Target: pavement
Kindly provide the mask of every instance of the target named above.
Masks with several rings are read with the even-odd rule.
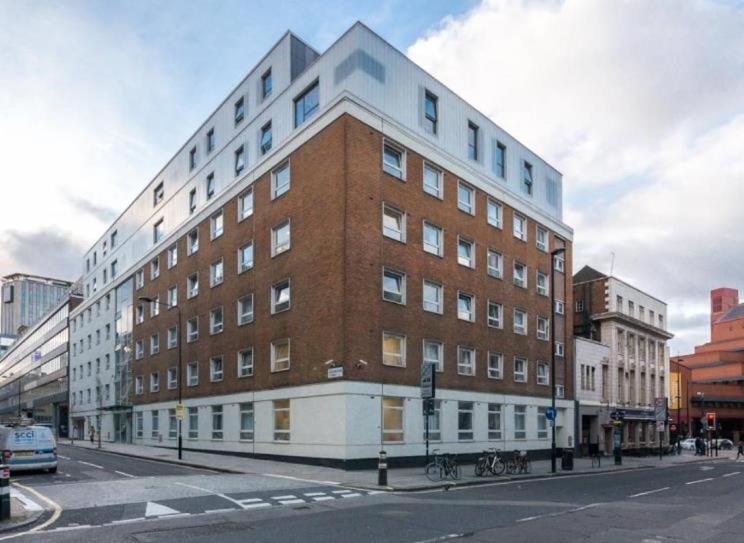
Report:
[[[661,459],[657,456],[635,457],[624,457],[621,466],[615,466],[613,457],[602,457],[601,467],[592,467],[590,458],[574,458],[574,470],[562,471],[558,460],[556,474],[551,474],[551,460],[532,461],[532,469],[530,474],[478,477],[474,475],[474,465],[462,465],[461,479],[457,481],[449,480],[434,482],[427,480],[422,467],[392,468],[388,470],[388,486],[378,486],[378,470],[344,470],[327,467],[200,452],[184,451],[179,461],[176,449],[130,444],[102,443],[102,450],[135,458],[154,460],[175,465],[203,468],[238,474],[259,474],[280,477],[295,478],[299,480],[345,485],[363,489],[397,491],[416,491],[457,486],[484,484],[491,482],[523,479],[551,475],[564,476],[568,474],[602,472],[675,466],[691,462],[699,462],[707,457],[696,456],[690,451],[685,451],[680,455],[665,456]],[[84,440],[75,440],[74,447],[97,450],[97,445]],[[736,451],[719,451],[719,458],[729,458]]]
[[[644,469],[576,472],[565,476],[510,480],[492,480],[489,484],[412,492],[359,491],[334,482],[314,483],[298,477],[269,474],[228,474],[62,445],[59,473],[22,475],[23,483],[57,504],[61,510],[59,518],[39,531],[15,537],[21,543],[167,543],[243,543],[320,543],[353,541],[357,543],[431,543],[445,541],[468,543],[505,542],[590,543],[635,543],[740,541],[744,528],[744,464],[724,455],[715,459],[686,456]],[[633,460],[651,462],[650,458]]]

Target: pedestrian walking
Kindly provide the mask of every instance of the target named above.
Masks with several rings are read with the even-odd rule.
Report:
[[[736,459],[738,460],[740,456],[744,456],[744,442],[740,440],[738,444],[737,453]]]
[[[95,438],[95,429],[91,424],[89,434],[91,444],[94,444]]]

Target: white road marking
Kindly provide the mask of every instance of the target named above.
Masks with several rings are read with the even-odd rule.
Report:
[[[145,517],[163,516],[174,515],[181,513],[180,511],[171,508],[161,504],[154,502],[148,501],[146,507]]]
[[[134,478],[137,476],[124,472],[115,470],[115,474],[116,473],[120,475],[132,478]]]
[[[629,496],[629,498],[634,498],[660,492],[667,490],[671,487],[664,487],[662,488],[653,490],[639,493],[632,495]]]
[[[222,498],[243,508],[246,508],[250,506],[242,505],[241,501],[231,498],[224,494],[214,491],[193,485],[185,483],[180,482],[176,482],[173,484],[197,490],[204,492],[208,494],[212,494]]]
[[[90,466],[99,469],[103,469],[103,467],[99,465],[94,464],[87,462],[78,460],[78,462],[84,465]]]
[[[130,523],[144,521],[146,520],[145,517],[139,517],[135,518],[125,519],[119,520],[115,520],[110,523],[108,523],[112,525]]]
[[[57,455],[59,459],[70,460],[70,458],[59,454]]]
[[[711,481],[714,479],[712,478],[705,478],[707,479],[695,480],[697,481],[686,482],[685,485],[690,485],[699,483],[704,482]]]
[[[262,502],[263,500],[259,498],[249,498],[247,499],[242,499],[238,501],[242,504]]]
[[[312,492],[308,493],[304,493],[304,495],[309,497],[318,496],[324,496],[327,494],[324,492]]]
[[[244,505],[243,508],[246,509],[250,509],[266,507],[270,507],[273,505],[272,504],[264,502],[260,503],[257,503]]]
[[[332,491],[332,493],[337,494],[345,494],[353,492],[350,490],[334,490],[336,491]]]
[[[699,469],[701,469],[701,471],[707,471],[712,470],[715,468],[712,466],[703,466]]]
[[[91,528],[92,526],[88,524],[84,525],[72,525],[63,527],[59,527],[54,529],[48,530],[45,532],[56,532],[69,531],[79,529]]]
[[[736,471],[738,472],[734,472],[728,473],[723,475],[723,477],[728,477],[740,474],[741,472]]]
[[[555,512],[546,514],[522,518],[517,520],[516,522],[525,522],[545,518],[549,518],[582,511],[602,505],[602,503],[592,503],[587,505],[564,511]]]
[[[231,512],[237,510],[234,508],[222,508],[224,509],[220,509],[208,510],[204,511],[205,514],[213,514]]]
[[[360,497],[362,495],[358,493],[351,493],[349,494],[342,494],[341,497],[344,498]]]
[[[15,488],[11,487],[10,493],[11,497],[15,497],[22,503],[24,508],[28,511],[42,511],[44,508],[34,501],[29,498],[24,494],[20,492]]]
[[[278,500],[296,499],[296,496],[294,495],[284,495],[282,496],[272,496],[271,499]]]
[[[458,533],[454,534],[450,534],[430,539],[425,540],[421,540],[413,543],[434,543],[462,537],[466,534]]]
[[[323,501],[331,500],[335,500],[336,498],[332,496],[321,496],[319,497],[314,497],[313,500],[318,502]]]
[[[280,500],[279,503],[283,505],[289,505],[302,504],[307,503],[302,499],[294,499],[290,500]]]

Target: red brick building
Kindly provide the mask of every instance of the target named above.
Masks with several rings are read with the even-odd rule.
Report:
[[[696,346],[693,353],[673,357],[671,366],[672,376],[671,388],[673,401],[678,386],[680,403],[672,403],[672,418],[679,416],[681,432],[690,431],[692,435],[697,435],[701,427],[701,418],[708,412],[716,412],[720,436],[738,441],[744,434],[744,304],[740,304],[737,289],[719,288],[710,292],[711,338],[709,342]]]

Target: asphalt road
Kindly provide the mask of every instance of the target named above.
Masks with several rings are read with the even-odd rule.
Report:
[[[189,471],[181,467],[146,466],[142,470],[175,469],[182,473],[117,478],[116,474],[131,460],[117,457],[98,463],[111,479],[74,483],[50,483],[34,486],[45,495],[62,490],[69,491],[57,496],[65,510],[59,520],[43,532],[20,537],[17,541],[52,542],[123,541],[141,543],[206,543],[349,542],[432,543],[436,541],[489,542],[635,542],[690,541],[738,542],[744,540],[744,463],[722,460],[657,469],[518,481],[442,491],[395,494],[371,494],[341,487],[261,476],[237,476]],[[84,466],[79,476],[91,477],[89,468],[74,450],[71,461]],[[99,506],[77,507],[90,501],[91,491]],[[100,485],[114,486],[114,494],[103,491]],[[64,474],[68,469],[62,463],[59,470]]]

